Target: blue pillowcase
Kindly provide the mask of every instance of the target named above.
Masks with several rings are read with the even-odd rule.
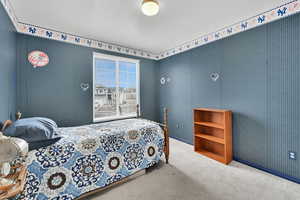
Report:
[[[47,118],[33,117],[35,118],[26,118],[15,121],[11,126],[4,130],[4,135],[13,137],[17,137],[22,139],[28,142],[29,146],[29,150],[32,150],[51,145],[58,141],[61,137],[55,137],[56,129],[58,128],[56,123],[52,120]]]

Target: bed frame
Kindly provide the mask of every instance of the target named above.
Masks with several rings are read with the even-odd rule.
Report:
[[[0,131],[3,131],[10,126],[13,122],[11,120],[8,120],[4,121],[2,129]]]
[[[168,164],[169,158],[169,137],[168,120],[168,110],[169,109],[165,108],[163,110],[163,123],[156,122],[156,124],[157,124],[163,129],[164,133],[165,144],[164,145],[164,152],[165,156],[166,164]],[[138,104],[137,107],[136,111],[137,115],[137,118],[140,118],[140,108]]]
[[[145,174],[146,173],[146,169],[144,169],[139,171],[138,171],[135,173],[118,181],[111,184],[105,187],[104,187],[85,193],[79,197],[76,198],[76,200],[83,200],[87,197],[94,194],[99,193],[113,187],[129,181],[141,176]],[[164,151],[166,164],[170,163],[169,162],[169,138],[168,119],[168,109],[164,108],[163,112],[163,123],[161,123],[155,122],[163,129],[164,133],[164,137],[165,141],[164,146]],[[137,118],[140,118],[140,108],[138,104],[137,107],[136,111],[137,115]]]
[[[103,191],[120,184],[127,182],[140,176],[145,174],[146,173],[146,169],[143,169],[129,176],[124,178],[105,187],[100,188],[86,193],[75,199],[78,200],[82,200],[91,195]],[[163,111],[163,123],[161,123],[155,122],[163,129],[165,142],[164,145],[164,151],[166,164],[170,163],[169,162],[169,138],[168,119],[168,109],[164,108]],[[6,120],[2,129],[2,131],[4,130],[12,124],[12,121],[10,120]],[[140,118],[140,108],[138,104],[136,108],[137,118]],[[17,119],[20,119],[20,117],[17,117]]]

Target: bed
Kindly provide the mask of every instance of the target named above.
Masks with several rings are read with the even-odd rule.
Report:
[[[160,161],[164,154],[168,164],[169,154],[169,150],[167,118],[167,111],[165,108],[164,113],[164,123],[162,124],[148,120],[139,118],[121,120],[75,127],[59,128],[56,134],[63,138],[53,145],[29,152],[27,163],[27,179],[23,193],[14,198],[17,200],[29,200],[38,199],[65,200],[78,199],[109,187],[135,174],[140,171],[153,166]]]

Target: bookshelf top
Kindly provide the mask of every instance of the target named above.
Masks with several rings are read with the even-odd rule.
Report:
[[[232,112],[230,110],[220,109],[216,109],[202,108],[195,108],[194,111],[203,111],[218,112]]]

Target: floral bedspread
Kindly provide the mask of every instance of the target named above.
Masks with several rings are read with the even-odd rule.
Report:
[[[147,168],[153,165],[159,161],[163,153],[164,138],[162,129],[155,123],[148,120],[140,119],[129,119],[77,127],[63,128],[59,128],[57,134],[63,138],[54,145],[36,150],[30,152],[28,158],[28,169],[27,180],[24,192],[14,199],[24,199],[28,200],[35,199],[42,200],[46,199],[57,200],[71,200],[85,193],[108,185],[134,173],[139,170]]]

